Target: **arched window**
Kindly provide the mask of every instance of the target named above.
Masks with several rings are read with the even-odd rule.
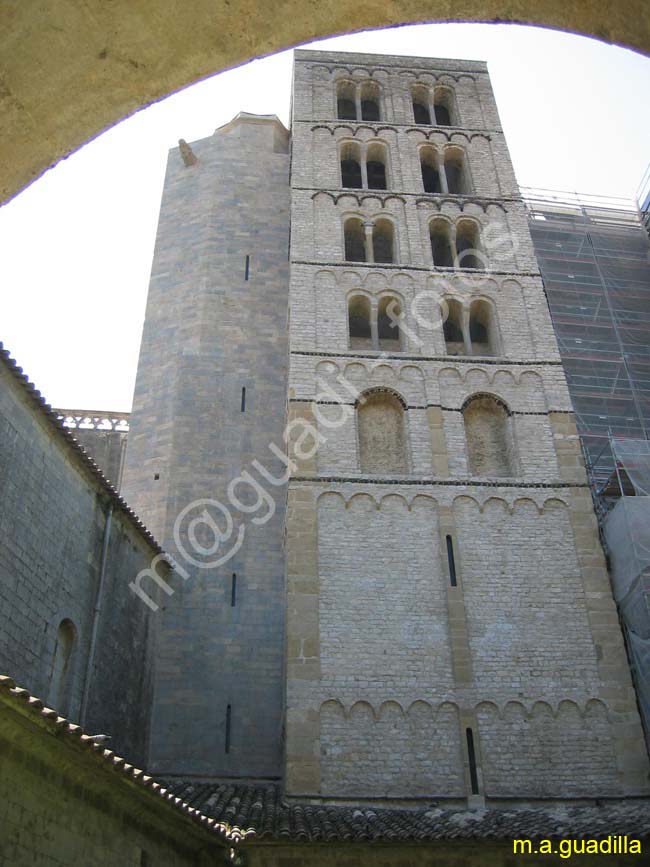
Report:
[[[341,180],[343,188],[362,189],[362,179],[360,145],[348,142],[343,145],[341,149]]]
[[[373,348],[371,325],[371,309],[370,300],[366,297],[362,295],[355,295],[350,298],[348,304],[348,320],[350,348],[355,349]]]
[[[448,126],[452,125],[452,119],[453,115],[452,106],[452,93],[446,88],[436,88],[434,91],[434,110],[436,121],[436,125],[441,126]]]
[[[436,103],[434,107],[436,118],[437,125],[442,126],[450,126],[451,124],[450,114],[448,108],[443,104]]]
[[[417,86],[412,89],[412,100],[414,123],[420,125],[431,125],[431,118],[429,106],[429,93],[428,89],[422,86]]]
[[[72,661],[76,636],[76,631],[72,622],[68,619],[63,619],[58,628],[52,668],[49,696],[49,704],[63,716],[69,712],[71,685]]]
[[[481,267],[481,263],[479,257],[480,251],[479,232],[477,224],[470,220],[462,220],[457,223],[456,244],[458,259],[458,266],[463,269],[476,269]]]
[[[466,438],[470,474],[476,476],[508,477],[513,475],[513,449],[509,414],[502,402],[489,395],[478,395],[468,400],[463,409],[463,416]]]
[[[437,152],[432,146],[420,148],[420,157],[421,169],[424,191],[433,194],[439,193],[442,191],[438,167]]]
[[[360,91],[361,105],[361,114],[362,120],[369,121],[380,121],[380,112],[379,101],[380,93],[378,84],[373,81],[362,82]]]
[[[352,82],[344,81],[340,81],[337,85],[337,115],[339,119],[348,120],[357,120],[355,87]]]
[[[373,143],[368,146],[366,161],[368,185],[368,189],[387,190],[387,177],[386,164],[387,160],[386,153],[386,149],[381,143]]]
[[[431,221],[430,226],[430,239],[434,266],[439,267],[454,267],[453,253],[450,241],[450,235],[449,224],[444,220],[436,219]]]
[[[455,299],[446,299],[447,315],[443,325],[446,352],[450,355],[464,355],[466,351],[462,326],[462,308],[460,302]]]
[[[459,220],[456,230],[456,250],[458,254],[458,268],[481,268],[481,262],[479,258],[480,250],[478,225],[472,220]]]
[[[408,472],[407,465],[404,413],[402,404],[396,395],[390,392],[379,392],[363,395],[360,399],[357,409],[360,462],[361,473],[372,473],[402,474]]]
[[[357,217],[350,217],[345,221],[344,228],[345,250],[345,260],[352,262],[366,262],[365,237],[365,231],[363,221]]]
[[[392,221],[382,218],[378,218],[373,225],[372,237],[374,262],[381,264],[394,262],[394,231]]]
[[[464,164],[464,156],[462,150],[455,148],[446,148],[444,156],[444,164],[448,190],[451,194],[465,194],[469,191]]]
[[[470,339],[473,355],[489,356],[495,354],[495,342],[493,333],[492,316],[492,311],[489,304],[485,301],[480,299],[472,302],[470,309],[469,328]]]
[[[377,328],[379,348],[383,350],[396,352],[400,350],[401,338],[398,321],[401,315],[401,309],[399,303],[396,298],[389,296],[385,296],[380,299],[378,307]]]

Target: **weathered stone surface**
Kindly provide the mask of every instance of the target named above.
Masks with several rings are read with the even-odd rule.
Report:
[[[447,798],[569,798],[642,794],[648,791],[642,736],[576,434],[572,409],[528,229],[484,63],[297,50],[294,76],[289,391],[295,408],[309,406],[318,426],[317,473],[297,467],[290,485],[287,525],[287,558],[294,575],[310,579],[309,616],[302,587],[288,583],[288,622],[287,717],[288,792],[295,795],[391,798],[413,795]],[[428,229],[431,218],[457,230],[469,219],[478,228],[489,268],[472,272],[434,266]],[[399,299],[401,339],[382,354],[376,341],[362,348],[348,333],[348,299],[364,297],[372,321],[387,295]],[[446,156],[451,142],[472,190],[457,196],[424,194],[418,147],[433,144]],[[390,218],[395,238],[393,264],[346,262],[345,223],[353,216],[365,227]],[[343,188],[340,161],[355,153],[363,161],[379,141],[386,148],[387,191]],[[470,324],[473,300],[480,298],[488,333],[448,347],[436,298],[444,297]],[[455,127],[422,126],[415,123],[410,89],[415,82],[431,95],[444,86]],[[337,88],[341,82],[355,100],[369,81],[379,97],[380,121],[364,122],[337,119]],[[318,656],[307,661],[296,657],[308,631]],[[457,586],[452,586],[446,536],[454,550]],[[467,729],[472,729],[476,779],[473,785]],[[307,527],[318,536],[317,556],[305,541]]]
[[[281,768],[284,590],[283,520],[286,485],[270,483],[252,463],[255,459],[272,478],[281,480],[287,467],[269,448],[273,443],[282,455],[286,399],[289,196],[288,134],[277,119],[243,114],[208,138],[191,144],[197,163],[187,166],[176,148],[170,152],[150,285],[123,481],[124,495],[186,572],[188,578],[175,577],[174,591],[158,614],[161,637],[157,660],[150,767],[157,772],[278,778]],[[233,516],[233,533],[209,556],[202,557],[188,535],[190,523],[207,509],[223,531],[226,519],[212,504],[199,502],[180,523],[180,536],[174,535],[177,520],[187,506],[206,499],[219,502]],[[253,509],[258,495],[250,483],[240,483],[232,499],[227,487],[247,472],[267,491],[272,504]],[[244,542],[231,558],[219,562],[234,546],[241,527]],[[200,541],[207,549],[216,541],[208,527]],[[178,542],[198,562],[189,563]]]
[[[89,730],[110,735],[112,746],[140,764],[146,760],[152,697],[155,626],[150,610],[136,599],[128,585],[159,551],[89,466],[89,462],[73,446],[4,352],[0,353],[0,672],[7,673],[64,715],[83,722]],[[57,648],[59,626],[67,620],[73,637],[70,655],[61,678],[55,678],[56,659],[61,660],[61,647]],[[107,545],[103,583],[101,579],[103,545]],[[95,649],[91,660],[94,631]]]

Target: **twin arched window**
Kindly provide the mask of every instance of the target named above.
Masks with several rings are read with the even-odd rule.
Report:
[[[361,217],[348,217],[344,224],[344,236],[345,260],[349,262],[362,262],[382,264],[388,264],[395,262],[395,243],[393,222],[386,218],[379,218],[365,222]]]
[[[461,219],[454,225],[442,218],[434,218],[429,225],[431,248],[434,267],[451,267],[465,269],[475,269],[486,267],[483,252],[480,245],[480,234],[478,224],[472,220],[466,219]]]
[[[404,419],[404,404],[394,392],[382,389],[366,393],[360,397],[357,406],[357,419],[360,465],[361,473],[371,473],[402,474],[408,472],[408,465],[405,424]]]
[[[463,407],[462,411],[465,430],[470,475],[477,476],[508,477],[514,475],[514,446],[511,425],[511,415],[504,403],[491,395],[479,394],[470,398]]]
[[[344,120],[354,120],[377,121],[381,120],[380,111],[380,89],[378,83],[374,81],[357,82],[346,80],[337,82],[337,118]]]
[[[392,296],[382,296],[376,307],[372,306],[370,299],[364,295],[352,295],[348,302],[348,324],[350,349],[384,350],[390,352],[397,352],[402,350],[399,322],[401,315],[401,308],[398,300]]]
[[[411,92],[414,122],[419,125],[442,126],[448,126],[455,125],[455,112],[453,108],[453,98],[452,93],[448,88],[439,86],[433,88],[420,84],[413,86]]]
[[[446,147],[442,155],[434,145],[424,145],[420,150],[420,163],[424,192],[436,194],[456,194],[463,195],[472,192],[465,160],[464,152],[459,147]]]
[[[345,142],[341,148],[340,164],[341,168],[341,183],[343,188],[384,190],[388,189],[387,176],[387,148],[381,143],[372,143],[368,145],[364,155],[360,144],[356,142]]]
[[[409,472],[409,467],[404,409],[405,405],[397,394],[387,389],[375,389],[362,395],[357,404],[357,421],[360,467],[362,473],[403,474]],[[502,401],[490,394],[476,394],[467,400],[462,408],[470,476],[511,477],[515,475],[514,441],[511,426],[511,413]]]
[[[450,355],[465,356],[470,355],[491,356],[497,354],[498,350],[495,324],[492,309],[487,301],[480,299],[473,300],[468,308],[463,306],[459,300],[451,298],[446,300],[446,317],[443,324],[446,352]]]

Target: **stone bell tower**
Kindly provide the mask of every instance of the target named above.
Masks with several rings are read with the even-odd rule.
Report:
[[[287,611],[286,786],[289,794],[329,798],[429,798],[470,803],[501,799],[604,797],[647,793],[647,766],[635,700],[585,477],[572,409],[520,197],[484,63],[296,50],[292,123],[289,429],[295,468],[289,486],[287,517]]]

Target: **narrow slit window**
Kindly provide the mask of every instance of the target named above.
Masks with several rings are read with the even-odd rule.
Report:
[[[251,256],[247,255],[246,254],[245,261],[245,281],[246,281],[250,280],[249,279],[250,257]]]
[[[446,535],[446,541],[447,553],[449,569],[450,583],[452,587],[457,587],[457,579],[454,554],[452,537],[450,535]]]
[[[466,735],[468,755],[470,777],[471,791],[473,795],[479,794],[478,780],[475,749],[473,733],[472,729],[468,727],[466,730]]]
[[[235,607],[236,605],[237,579],[237,575],[233,572],[231,582],[231,607]]]
[[[226,755],[230,752],[231,738],[231,705],[228,703],[226,711],[225,741],[224,746]]]
[[[242,386],[241,395],[241,413],[245,412],[246,404],[246,388]]]

